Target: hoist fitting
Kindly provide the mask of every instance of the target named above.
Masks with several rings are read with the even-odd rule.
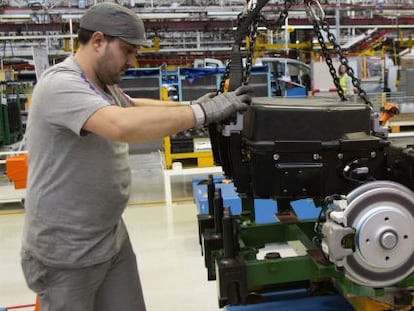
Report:
[[[323,8],[318,0],[305,0],[305,8],[308,19],[312,22],[314,21],[318,21],[319,22],[325,19],[325,13]],[[314,6],[317,8],[314,8],[312,7]],[[318,10],[316,11],[315,9],[316,9]]]

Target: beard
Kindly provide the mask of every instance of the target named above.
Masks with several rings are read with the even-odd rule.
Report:
[[[121,80],[121,75],[119,74],[114,74],[110,69],[102,67],[105,65],[100,65],[98,69],[96,71],[96,75],[99,81],[104,85],[111,85],[118,84]]]
[[[114,63],[113,64],[114,57],[110,50],[107,48],[102,56],[97,60],[97,64],[96,75],[99,81],[104,85],[112,85],[117,84],[121,81],[124,70],[116,69]]]

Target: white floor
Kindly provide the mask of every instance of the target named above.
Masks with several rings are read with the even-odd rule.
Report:
[[[159,168],[152,159],[157,157],[151,156],[133,158],[137,165],[132,165],[134,193],[124,215],[136,253],[148,311],[181,311],[188,310],[209,311],[218,310],[216,282],[208,282],[198,242],[198,231],[196,217],[196,208],[191,200],[174,204],[168,207],[161,203],[163,196],[162,182],[160,178]],[[0,204],[0,308],[34,303],[36,297],[26,286],[20,269],[19,256],[21,232],[24,218],[23,209],[17,204]],[[187,182],[177,181],[173,186],[173,193],[175,197],[191,197],[191,186]],[[148,204],[148,202],[159,202],[154,204]],[[142,163],[149,159],[146,165]],[[28,308],[23,310],[33,310],[33,308]]]

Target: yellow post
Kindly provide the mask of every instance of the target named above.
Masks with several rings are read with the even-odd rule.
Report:
[[[165,136],[163,140],[164,151],[165,163],[165,168],[169,169],[172,165],[171,147],[171,141],[169,136]]]
[[[161,86],[160,91],[160,97],[162,101],[167,101],[168,99],[168,91],[167,87],[163,86]]]

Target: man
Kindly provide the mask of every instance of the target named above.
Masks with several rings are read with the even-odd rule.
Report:
[[[131,11],[116,4],[102,3],[90,8],[81,19],[78,39],[80,46],[75,55],[45,71],[34,89],[27,131],[29,162],[29,176],[26,201],[26,217],[23,235],[22,266],[28,286],[39,295],[41,311],[115,311],[131,311],[146,310],[138,274],[136,259],[121,215],[128,201],[130,188],[130,172],[128,164],[128,142],[141,142],[169,135],[186,129],[220,121],[246,109],[251,100],[247,86],[212,98],[205,96],[192,105],[169,105],[159,101],[147,99],[131,99],[122,92],[117,85],[126,68],[131,65],[135,57],[136,47],[145,44],[144,27],[142,21]]]

